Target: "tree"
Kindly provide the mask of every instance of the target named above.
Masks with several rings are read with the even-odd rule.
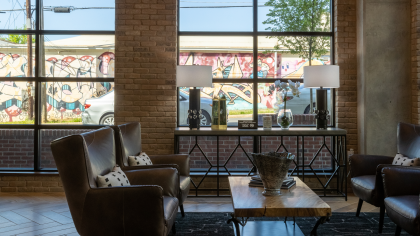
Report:
[[[268,18],[262,23],[270,26],[265,29],[274,32],[330,32],[330,0],[268,0],[264,5],[272,7],[267,15]],[[285,47],[290,53],[298,56],[304,59],[308,59],[310,66],[312,58],[318,58],[329,51],[330,43],[330,37],[320,36],[270,36],[270,38],[277,38],[278,41],[274,48],[277,50]],[[311,99],[310,103],[311,113],[313,112],[313,101],[312,88],[310,92]]]
[[[0,36],[0,40],[1,39],[17,44],[26,44],[28,41],[28,35],[22,35],[8,34],[7,37]],[[26,26],[25,26],[22,28],[17,29],[17,30],[21,30],[26,29]],[[35,43],[35,37],[32,37],[32,43]]]

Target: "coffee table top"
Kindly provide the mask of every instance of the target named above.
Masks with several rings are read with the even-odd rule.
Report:
[[[331,207],[326,203],[304,183],[299,178],[295,177],[296,185],[288,190],[281,190],[282,195],[278,196],[262,196],[263,188],[261,187],[249,187],[248,184],[251,178],[252,177],[229,177],[229,182],[233,205],[235,217],[288,217],[331,216]]]

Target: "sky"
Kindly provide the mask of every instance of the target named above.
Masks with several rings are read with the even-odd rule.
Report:
[[[180,31],[224,31],[228,32],[247,31],[253,31],[252,0],[180,0]],[[55,13],[51,11],[44,10],[44,30],[115,30],[115,9],[77,9],[69,13]],[[76,8],[91,7],[115,7],[115,0],[38,0],[43,2],[44,8],[62,6],[71,6]],[[12,29],[21,28],[25,25],[26,13],[25,9],[19,11],[0,13],[0,29]],[[267,14],[271,8],[263,5],[269,0],[258,0],[258,31],[267,31],[266,28],[270,26],[262,23],[267,19]],[[0,0],[0,12],[12,9],[24,9],[26,0]],[[51,35],[47,37],[51,40],[59,39],[70,36],[55,36]],[[36,5],[36,0],[31,0],[31,5]],[[35,17],[35,13],[33,13],[33,20]]]
[[[44,10],[44,30],[51,30],[115,30],[115,9],[76,9],[70,13],[56,13]],[[22,28],[26,23],[26,10],[20,10],[11,12],[4,10],[19,9],[25,9],[26,0],[0,0],[0,12],[6,12],[4,13],[0,13],[0,29],[11,29]],[[71,6],[76,8],[95,7],[115,7],[115,0],[43,0],[44,9],[51,6],[55,7],[62,6]],[[72,36],[57,36],[51,35],[47,37],[51,40],[55,40]],[[31,5],[35,6],[37,0],[31,0]],[[35,21],[35,12],[32,13],[32,21]]]

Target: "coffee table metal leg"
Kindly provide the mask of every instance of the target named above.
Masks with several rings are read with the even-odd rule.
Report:
[[[315,225],[310,234],[312,236],[317,236],[317,229],[319,225],[324,223],[328,221],[329,221],[329,216],[326,216],[319,218]]]
[[[233,222],[236,230],[236,235],[239,236],[240,236],[240,232],[239,225],[240,224],[242,223],[235,217],[233,213],[231,213],[231,217],[233,217],[227,221],[227,224],[231,224],[229,223]]]

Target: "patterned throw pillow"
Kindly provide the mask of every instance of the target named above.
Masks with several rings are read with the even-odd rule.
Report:
[[[97,179],[97,183],[98,187],[107,187],[126,186],[130,186],[130,183],[128,179],[125,174],[118,165],[116,165],[111,172],[103,176],[99,175],[98,175]]]
[[[145,152],[141,152],[140,155],[136,156],[129,156],[128,161],[130,166],[148,165],[153,165],[149,157]]]
[[[411,159],[407,157],[405,157],[401,154],[398,153],[395,157],[393,161],[392,165],[407,166],[420,166],[420,158],[417,158]]]

